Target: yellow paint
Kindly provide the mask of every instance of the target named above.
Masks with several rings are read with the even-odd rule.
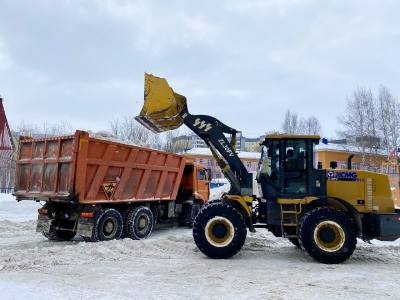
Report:
[[[186,108],[186,99],[185,97],[174,92],[165,79],[161,78],[145,73],[145,81],[144,104],[139,116],[137,118],[142,124],[153,131],[160,132],[175,129],[179,127],[183,124],[183,118],[181,114]]]
[[[392,213],[395,211],[389,181],[387,175],[373,172],[352,170],[351,172],[357,172],[357,181],[327,180],[327,196],[331,198],[335,198],[343,200],[350,204],[360,213],[376,212],[383,213]],[[333,170],[334,173],[347,171],[349,170]],[[364,200],[364,203],[358,203],[358,200]]]
[[[226,198],[231,201],[235,201],[239,203],[244,209],[251,218],[252,214],[252,207],[251,205],[253,201],[253,198],[249,196],[245,195],[244,196],[234,195],[227,195]]]
[[[278,198],[277,200],[278,204],[284,205],[293,204],[298,204],[305,205],[309,204],[314,201],[318,199],[317,197],[307,197],[303,198],[296,199],[290,198]]]

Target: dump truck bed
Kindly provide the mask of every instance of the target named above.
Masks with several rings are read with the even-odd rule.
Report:
[[[161,200],[167,200],[176,199],[185,164],[185,157],[169,153],[122,143],[90,137],[88,133],[83,131],[76,131],[75,135],[40,139],[34,139],[21,137],[18,154],[15,185],[15,194],[18,200],[30,199],[34,200],[78,202],[84,204]]]

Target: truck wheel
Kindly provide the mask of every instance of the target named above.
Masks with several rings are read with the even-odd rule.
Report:
[[[123,228],[123,219],[120,213],[115,209],[102,209],[98,214],[94,225],[92,234],[91,241],[106,241],[120,238],[122,234]]]
[[[127,223],[126,221],[127,227],[127,236],[134,240],[138,240],[147,238],[151,233],[153,229],[154,223],[154,216],[150,208],[143,206],[139,206],[131,210],[127,218]]]
[[[52,226],[51,225],[49,232],[42,232],[43,236],[47,238],[48,240],[57,241],[68,241],[74,238],[76,234],[76,232],[63,230],[57,230]]]
[[[196,216],[193,227],[193,236],[196,244],[200,251],[209,257],[219,259],[224,258],[228,258],[238,253],[244,244],[247,234],[247,230],[245,222],[240,212],[232,206],[223,202],[212,202],[212,203],[205,205]]]
[[[342,212],[328,207],[320,207],[312,210],[303,215],[299,223],[299,240],[301,245],[311,257],[322,263],[333,264],[341,263],[349,258],[355,250],[357,241],[353,224],[350,218]]]
[[[301,248],[300,243],[298,238],[288,238],[288,239],[292,244],[298,248],[302,249]]]

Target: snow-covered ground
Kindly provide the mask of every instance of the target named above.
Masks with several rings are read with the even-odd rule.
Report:
[[[207,258],[198,251],[193,242],[190,229],[178,228],[158,230],[149,239],[141,241],[123,240],[95,243],[86,243],[79,240],[68,242],[50,242],[35,231],[35,217],[38,204],[13,202],[11,197],[1,197],[0,202],[0,299],[161,299],[171,298],[176,299],[400,299],[400,242],[367,244],[360,241],[357,250],[351,259],[340,265],[324,265],[316,263],[304,253],[282,239],[275,238],[263,229],[254,234],[249,234],[244,248],[236,257],[226,260],[212,260]]]

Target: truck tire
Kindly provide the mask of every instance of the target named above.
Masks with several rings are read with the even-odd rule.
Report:
[[[320,207],[312,210],[303,215],[299,223],[299,239],[301,247],[306,250],[309,255],[319,262],[327,264],[337,264],[345,261],[352,255],[356,247],[357,240],[354,226],[349,216],[338,210],[327,207]]]
[[[154,225],[154,217],[153,213],[150,208],[144,206],[140,206],[132,209],[128,215],[126,224],[126,228],[127,236],[134,240],[138,240],[147,238],[152,232]]]
[[[49,232],[42,232],[43,236],[52,241],[68,241],[74,238],[76,234],[76,232],[63,230],[57,230],[52,226],[51,225]]]
[[[193,227],[193,234],[194,240],[199,250],[210,258],[219,259],[223,259],[231,257],[240,251],[244,244],[247,234],[247,230],[245,222],[240,212],[232,206],[224,202],[212,202],[212,203],[205,205],[196,216]]]
[[[92,241],[105,241],[122,238],[121,237],[123,230],[123,219],[121,214],[115,209],[107,208],[109,209],[104,209],[98,212],[93,229],[92,236],[90,239]]]

